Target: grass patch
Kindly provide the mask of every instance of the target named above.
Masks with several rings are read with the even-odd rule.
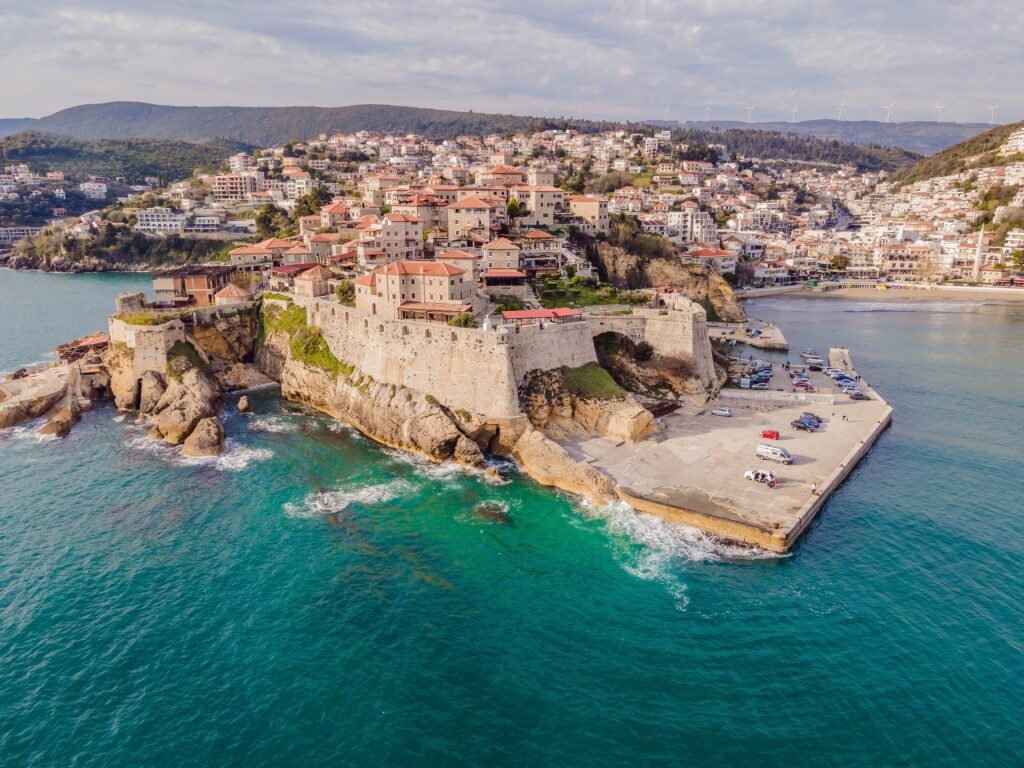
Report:
[[[156,326],[161,325],[181,317],[185,310],[181,311],[125,313],[117,316],[117,318],[128,324],[144,326]]]
[[[305,327],[295,332],[290,343],[290,350],[293,358],[311,367],[318,368],[336,378],[342,375],[346,377],[350,376],[354,370],[353,366],[344,363],[334,356],[318,328]]]
[[[292,301],[291,297],[285,294],[274,292],[262,292],[262,298],[267,299],[279,300],[284,301],[291,303]]]
[[[624,396],[625,392],[612,378],[608,372],[596,363],[590,363],[576,368],[562,367],[564,385],[567,391],[578,396],[604,400],[616,399]]]
[[[428,393],[424,395],[425,401],[431,405],[435,406],[439,406],[439,401],[431,394]]]
[[[648,295],[620,290],[608,284],[576,277],[569,280],[561,279],[547,279],[537,284],[537,294],[542,305],[546,308],[552,308],[565,306],[578,307],[622,304],[637,305],[646,304],[649,299]]]

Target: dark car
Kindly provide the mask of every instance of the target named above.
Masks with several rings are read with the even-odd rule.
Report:
[[[800,417],[802,419],[806,419],[814,421],[820,424],[824,421],[821,417],[811,412],[803,412]]]
[[[866,394],[862,392],[854,392],[849,395],[852,400],[870,400],[870,397]]]
[[[798,419],[791,422],[791,426],[796,429],[810,432],[814,432],[816,429],[816,425],[811,422],[806,421]]]

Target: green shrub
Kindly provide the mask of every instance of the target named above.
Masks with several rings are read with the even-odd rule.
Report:
[[[471,328],[476,328],[476,322],[474,316],[471,312],[462,312],[452,317],[448,322],[449,325],[454,327]]]
[[[640,362],[645,362],[651,359],[654,353],[654,349],[652,345],[644,340],[635,345],[633,352],[634,359]]]

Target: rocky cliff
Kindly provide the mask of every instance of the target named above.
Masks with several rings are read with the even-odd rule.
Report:
[[[469,466],[481,466],[484,462],[484,450],[489,450],[500,429],[481,415],[450,413],[429,395],[375,380],[335,357],[317,331],[301,322],[297,311],[286,322],[280,318],[281,308],[267,307],[264,311],[261,345],[256,354],[256,365],[262,373],[280,382],[282,395],[288,399],[304,403],[351,425],[376,441],[388,446],[421,454],[437,461],[450,459]]]
[[[646,258],[605,243],[597,243],[597,255],[602,273],[606,274],[608,282],[619,287],[639,288],[669,285],[679,287],[686,296],[703,306],[708,313],[708,319],[729,322],[743,322],[747,317],[732,289],[718,273],[706,266],[683,264],[674,258]]]

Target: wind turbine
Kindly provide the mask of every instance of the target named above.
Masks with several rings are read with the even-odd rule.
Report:
[[[998,105],[994,106],[987,107],[990,111],[990,120],[989,124],[994,126],[995,122],[995,116],[997,111],[999,107]]]
[[[705,105],[705,121],[710,121],[711,107],[710,101]]]
[[[840,121],[842,121],[844,113],[845,113],[846,109],[845,101],[842,101],[836,110],[838,119]]]
[[[936,104],[937,116],[937,122],[942,122],[943,118],[943,114],[945,107],[944,103],[940,102]]]
[[[795,102],[791,110],[790,109],[791,115],[791,122],[794,123],[796,122],[796,117],[799,112],[798,106]]]
[[[752,123],[752,114],[754,110],[754,106],[746,106],[747,114],[747,122],[748,124]]]
[[[890,123],[894,106],[894,102],[890,102],[888,105],[884,105],[883,108],[886,113],[885,123]]]

